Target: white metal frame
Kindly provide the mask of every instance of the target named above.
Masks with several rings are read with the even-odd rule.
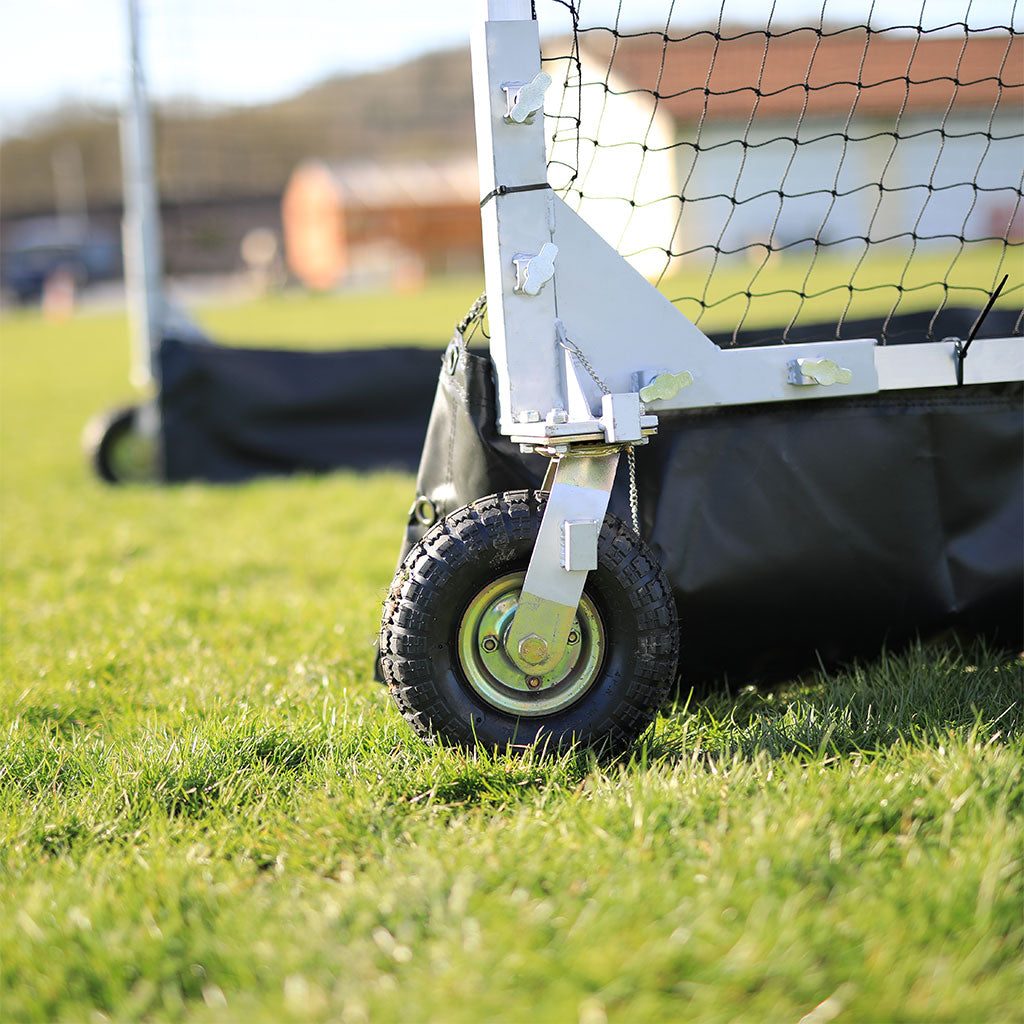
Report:
[[[884,346],[872,338],[721,350],[549,189],[518,190],[547,181],[542,113],[524,122],[508,117],[510,92],[540,74],[539,32],[528,0],[480,0],[482,14],[473,33],[473,67],[481,195],[486,283],[501,432],[525,443],[557,444],[574,439],[630,440],[655,422],[653,417],[616,435],[593,378],[559,340],[560,333],[578,347],[613,396],[633,393],[670,371],[679,385],[646,392],[638,416],[702,407],[868,394],[887,389],[957,385],[955,342]],[[1024,379],[1024,341],[1011,338],[976,340],[964,365],[963,384]],[[553,275],[537,289],[523,286],[523,271],[538,254],[548,263],[553,254]]]
[[[180,339],[205,342],[210,341],[187,314],[168,299],[165,291],[162,230],[160,217],[151,103],[147,87],[139,0],[124,0],[124,10],[128,32],[129,82],[127,96],[120,117],[120,137],[124,210],[122,230],[126,300],[131,332],[131,382],[140,388],[158,384],[157,354],[163,337],[170,333]],[[157,404],[145,403],[140,406],[137,425],[146,436],[155,437],[159,429]]]
[[[138,387],[150,384],[154,377],[154,356],[160,341],[163,299],[162,294],[163,269],[162,244],[157,196],[151,108],[146,84],[138,0],[127,0],[125,7],[128,31],[130,71],[129,94],[120,119],[120,134],[124,203],[122,234],[126,296],[132,335],[132,380]]]
[[[588,572],[597,565],[597,542],[622,447],[643,442],[657,427],[657,414],[704,407],[868,394],[888,389],[957,385],[956,342],[885,347],[867,339],[724,350],[720,349],[547,187],[542,97],[546,76],[541,70],[539,34],[529,0],[478,0],[481,12],[471,37],[486,284],[500,431],[528,449],[552,455],[554,468],[549,497],[514,619],[504,642],[508,656],[539,685],[562,655]],[[968,360],[960,360],[964,384],[1024,379],[1024,343],[1021,339],[975,340]]]

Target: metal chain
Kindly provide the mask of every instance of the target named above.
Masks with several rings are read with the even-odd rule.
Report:
[[[560,345],[575,357],[604,394],[610,395],[611,391],[598,375],[589,361],[577,344],[569,339],[565,334],[561,321],[556,321],[556,335]],[[636,464],[635,449],[633,445],[628,445],[626,450],[629,480],[629,500],[632,525],[635,533],[640,537],[638,496],[636,477]]]
[[[456,329],[459,334],[464,336],[469,327],[475,322],[482,319],[487,303],[486,291],[476,299],[461,321],[457,322]]]
[[[584,354],[576,344],[565,336],[563,331],[558,331],[558,340],[560,345],[576,357],[585,370],[601,390],[603,394],[610,395],[611,391],[598,375]]]
[[[629,495],[630,509],[633,528],[635,533],[640,536],[639,518],[638,497],[636,477],[636,465],[635,446],[629,445],[626,450],[629,478]]]
[[[592,365],[578,345],[566,336],[563,325],[560,320],[556,322],[557,337],[560,345],[574,356],[604,395],[610,395],[611,391],[597,373]],[[635,448],[631,445],[626,448],[629,482],[629,502],[633,529],[636,534],[640,535]],[[463,337],[473,323],[482,319],[486,306],[486,291],[476,300],[456,327],[457,333]]]

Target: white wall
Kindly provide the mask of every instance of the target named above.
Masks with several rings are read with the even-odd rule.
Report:
[[[899,235],[886,245],[909,249],[914,231],[919,247],[950,246],[951,239],[927,237],[960,235],[973,240],[996,233],[1014,204],[1023,174],[1019,137],[1020,125],[1012,114],[995,120],[990,141],[980,134],[988,118],[962,115],[948,119],[943,140],[935,118],[905,118],[899,127],[901,138],[867,136],[891,130],[892,124],[862,117],[851,124],[849,142],[839,137],[843,121],[807,121],[800,128],[801,145],[772,140],[793,130],[789,124],[758,124],[741,146],[742,127],[732,123],[704,128],[699,155],[686,145],[678,150],[684,205],[675,246],[684,251],[716,244],[729,251],[771,240],[776,247],[815,237],[825,244],[853,236],[867,236],[874,243]],[[849,242],[836,250],[863,249],[863,243]],[[976,185],[997,192],[977,192]]]
[[[565,200],[640,272],[654,279],[667,268],[666,250],[670,249],[680,205],[673,197],[678,190],[675,158],[673,122],[656,109],[649,94],[625,94],[629,87],[614,75],[609,78],[610,92],[605,86],[607,66],[599,66],[583,56],[582,85],[567,60],[543,64],[554,80],[548,92],[545,111],[549,161],[549,181],[559,191],[569,184],[574,168],[579,172]],[[567,72],[571,70],[574,82],[566,89]],[[575,117],[581,117],[578,146]]]

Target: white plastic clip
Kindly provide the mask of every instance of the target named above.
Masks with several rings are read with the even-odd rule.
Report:
[[[543,108],[545,92],[552,82],[552,78],[548,73],[541,71],[529,83],[504,83],[502,88],[506,96],[506,109],[505,118],[506,122],[516,124],[533,124],[534,115]]]
[[[519,293],[534,296],[538,294],[545,283],[554,276],[554,262],[559,249],[554,243],[545,242],[537,254],[517,254],[513,257],[517,278],[514,290]]]

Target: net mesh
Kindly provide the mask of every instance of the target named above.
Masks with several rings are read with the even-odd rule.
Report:
[[[536,6],[545,36],[543,66],[555,79],[546,109],[550,181],[563,198],[704,330],[781,342],[801,338],[801,325],[828,325],[834,338],[871,335],[894,341],[912,313],[916,335],[939,341],[955,307],[979,310],[1005,273],[1010,276],[998,302],[1001,332],[1021,333],[1023,209],[1024,41],[1015,4],[990,4],[943,4],[938,20],[923,3],[913,19],[900,4],[900,23],[880,22],[873,5],[857,23],[832,14],[833,3],[784,13],[774,3],[760,24],[736,20],[726,0],[710,24],[686,23],[694,8],[667,0],[658,24],[627,22],[623,3],[541,0]]]

